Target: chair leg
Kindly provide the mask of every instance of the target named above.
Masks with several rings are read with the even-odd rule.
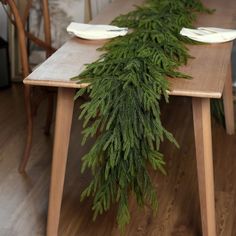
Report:
[[[47,114],[45,126],[45,130],[44,131],[45,135],[49,135],[50,133],[51,123],[52,125],[53,111],[54,95],[53,93],[49,93],[48,96],[48,101]]]
[[[24,86],[25,105],[26,112],[27,118],[27,136],[26,141],[23,158],[19,166],[19,172],[21,173],[25,172],[25,169],[30,156],[30,153],[32,144],[33,126],[33,120],[31,102],[31,86],[27,85]]]

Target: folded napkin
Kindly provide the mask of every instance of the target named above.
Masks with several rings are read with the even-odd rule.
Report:
[[[183,28],[180,32],[181,35],[186,36],[191,39],[197,41],[205,43],[219,43],[228,42],[233,40],[236,39],[236,30],[228,29],[217,28],[211,27],[200,27],[196,29]]]
[[[99,25],[85,24],[72,22],[67,28],[67,31],[81,38],[93,40],[106,39],[122,36],[126,35],[128,32],[128,28],[120,28],[116,26],[108,25]]]

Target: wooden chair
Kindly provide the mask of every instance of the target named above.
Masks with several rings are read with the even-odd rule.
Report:
[[[29,39],[38,46],[42,48],[46,51],[46,57],[50,56],[55,50],[51,45],[50,19],[49,14],[48,4],[48,0],[42,0],[44,27],[45,40],[44,41],[38,38],[31,33],[26,30],[26,25],[29,14],[30,9],[32,5],[32,0],[28,0],[22,17],[14,0],[0,0],[3,4],[8,5],[10,10],[10,14],[8,14],[10,20],[15,26],[17,30],[19,42],[20,54],[22,69],[22,74],[25,79],[30,73],[29,59],[27,49],[26,40]],[[27,119],[27,135],[23,158],[19,166],[19,171],[24,173],[26,165],[29,159],[32,143],[33,125],[33,117],[32,96],[33,98],[32,90],[32,86],[24,85],[24,90],[25,104]],[[46,122],[45,133],[48,134],[50,129],[51,119],[52,121],[53,101],[53,97],[52,93],[49,93],[48,98],[48,112]]]

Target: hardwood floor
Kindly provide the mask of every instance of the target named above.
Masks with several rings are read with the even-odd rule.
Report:
[[[22,175],[18,173],[17,168],[23,152],[26,125],[24,113],[23,90],[21,85],[15,85],[10,89],[0,91],[0,236],[45,236],[49,184],[52,146],[53,136],[48,137],[43,134],[43,129],[46,107],[42,104],[35,120],[33,147],[30,161],[27,168],[27,174]],[[158,191],[159,201],[159,209],[157,215],[153,216],[151,210],[147,207],[143,210],[138,209],[133,198],[130,199],[130,207],[132,214],[132,220],[126,231],[126,236],[201,236],[199,201],[198,194],[194,143],[191,104],[189,98],[180,98],[176,97],[171,99],[170,104],[163,106],[163,120],[170,131],[174,133],[181,147],[177,149],[168,143],[164,143],[161,148],[166,158],[168,175],[164,176],[158,173],[152,173]],[[77,121],[80,106],[76,102],[71,139],[60,225],[59,236],[118,236],[119,232],[115,222],[115,207],[108,213],[98,217],[96,221],[92,222],[91,199],[80,203],[80,193],[88,182],[90,177],[89,172],[84,175],[80,175],[80,158],[90,147],[91,143],[81,147],[81,123]],[[227,136],[223,128],[217,123],[213,121],[213,143],[217,218],[218,236],[236,236],[236,136]]]

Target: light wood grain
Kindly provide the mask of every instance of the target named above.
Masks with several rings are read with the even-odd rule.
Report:
[[[53,151],[53,158],[51,179],[50,192],[49,202],[48,217],[47,232],[47,236],[58,236],[57,230],[58,231],[59,222],[61,205],[66,167],[68,151],[73,112],[74,102],[73,98],[75,93],[74,89],[63,88],[59,88],[58,90],[57,109],[56,114],[55,135]]]
[[[171,89],[170,94],[184,96],[207,97],[220,98],[222,94],[225,80],[227,75],[228,66],[230,62],[230,55],[232,48],[232,43],[227,43],[223,44],[194,46],[189,46],[189,53],[196,58],[189,61],[187,66],[183,66],[180,70],[192,76],[192,80],[174,79],[169,79]],[[98,58],[101,53],[95,50],[104,44],[104,41],[90,41],[73,38],[64,45],[50,58],[40,67],[23,81],[27,84],[46,86],[67,87],[71,87],[78,88],[86,86],[88,84],[76,84],[69,79],[79,74],[84,68],[84,64],[93,62]],[[215,1],[205,0],[205,3],[216,8],[216,12],[211,15],[204,14],[200,15],[196,26],[212,26],[232,28],[236,28],[236,5],[233,0],[227,0],[228,4],[219,0]],[[106,24],[110,23],[112,19],[122,13],[125,13],[133,9],[134,4],[141,4],[143,0],[116,0],[105,8],[91,23],[102,23]]]
[[[212,141],[211,127],[210,104],[210,100],[206,98],[193,98],[193,119],[194,125],[195,143],[197,164],[198,176],[199,192],[200,196],[201,212],[202,228],[203,236],[216,236],[215,210],[214,184],[213,167]]]
[[[225,118],[226,130],[229,135],[231,135],[235,133],[235,127],[234,114],[233,102],[233,97],[232,78],[232,72],[231,63],[230,66],[228,68],[227,78],[226,79],[223,94],[224,110]]]

